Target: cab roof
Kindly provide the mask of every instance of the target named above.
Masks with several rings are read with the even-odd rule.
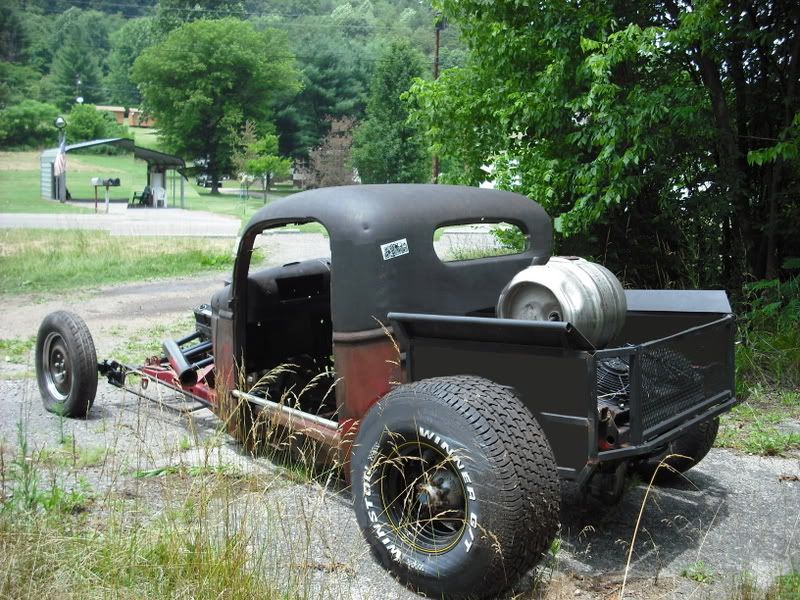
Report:
[[[241,250],[249,250],[256,235],[266,229],[289,223],[319,222],[329,231],[331,251],[331,290],[332,318],[335,331],[356,331],[377,328],[389,311],[443,314],[465,314],[494,307],[501,290],[516,273],[532,263],[543,264],[549,259],[552,247],[552,225],[546,213],[538,204],[523,196],[512,192],[457,186],[426,184],[387,184],[332,187],[301,192],[271,203],[258,211],[250,220],[244,232]],[[434,251],[433,238],[436,228],[448,225],[501,222],[517,225],[529,238],[528,248],[520,254],[443,263]]]

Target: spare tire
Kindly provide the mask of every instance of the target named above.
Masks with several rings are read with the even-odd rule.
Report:
[[[351,469],[355,509],[358,522],[377,559],[405,583],[431,597],[467,598],[493,596],[505,589],[538,562],[558,530],[560,490],[556,466],[550,446],[535,418],[509,389],[482,378],[467,376],[432,378],[396,388],[377,403],[360,424],[352,456]]]
[[[86,417],[95,399],[98,378],[96,352],[91,334],[84,321],[76,314],[65,311],[57,311],[47,315],[39,328],[36,346],[36,366],[37,380],[45,409],[51,412],[68,417]]]

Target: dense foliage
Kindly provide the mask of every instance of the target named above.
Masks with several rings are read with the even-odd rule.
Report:
[[[365,119],[355,132],[353,141],[352,160],[363,183],[427,182],[430,176],[430,163],[417,128],[408,122],[408,107],[401,97],[410,87],[413,79],[420,76],[423,71],[423,56],[404,41],[392,43],[386,50],[376,67],[371,82]]]
[[[230,171],[231,157],[237,146],[236,134],[248,119],[258,122],[269,121],[277,102],[297,91],[299,86],[292,55],[285,35],[276,30],[258,32],[248,23],[232,18],[215,20],[201,20],[186,24],[169,33],[164,41],[145,50],[135,61],[131,72],[143,95],[145,109],[158,120],[160,135],[170,149],[179,154],[203,158],[213,181],[212,193],[216,192],[221,175]]]
[[[430,60],[434,50],[433,11],[429,5],[412,0],[150,0],[139,2],[111,0],[8,0],[0,5],[0,110],[30,99],[69,109],[79,95],[87,103],[140,107],[144,98],[130,74],[135,60],[148,49],[164,42],[170,33],[188,24],[230,18],[251,24],[257,31],[281,31],[289,38],[286,54],[294,56],[301,83],[299,91],[276,100],[269,122],[257,123],[261,133],[271,132],[274,123],[281,155],[307,158],[311,149],[322,144],[333,119],[363,120],[372,72],[385,48],[394,40],[406,40]],[[455,28],[450,28],[442,34],[441,65],[448,66],[460,65],[466,55]],[[23,142],[27,147],[41,144],[41,140],[32,138]],[[203,157],[187,155],[189,161]]]
[[[52,105],[32,100],[24,100],[19,103],[0,110],[0,144],[7,148],[23,148],[29,145],[43,145],[55,143],[57,135],[53,123],[58,114],[58,108]]]
[[[445,71],[437,82],[419,82],[414,89],[416,121],[425,126],[434,149],[450,159],[449,180],[475,184],[488,177],[481,166],[490,165],[500,186],[516,189],[544,204],[556,219],[563,251],[596,256],[632,283],[645,286],[722,285],[736,291],[748,278],[778,277],[784,259],[800,256],[800,211],[797,143],[798,85],[800,54],[800,4],[783,0],[754,3],[740,0],[652,1],[595,3],[457,0],[438,2],[449,20],[458,24],[471,53],[466,67]]]
[[[74,105],[67,115],[66,137],[71,143],[108,138],[129,136],[125,125],[119,125],[109,113],[98,111],[94,105],[81,104]]]

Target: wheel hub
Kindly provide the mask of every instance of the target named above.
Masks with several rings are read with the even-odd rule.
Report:
[[[460,486],[454,474],[447,470],[434,474],[428,481],[418,484],[417,489],[417,500],[420,505],[426,507],[431,513],[442,512],[453,510],[457,510],[463,507],[463,497],[461,493]]]
[[[45,382],[49,392],[57,401],[62,402],[66,400],[71,390],[72,383],[69,360],[65,341],[60,334],[53,332],[48,335],[42,347],[42,359]]]
[[[466,526],[466,494],[463,483],[451,459],[436,447],[416,439],[395,445],[382,462],[380,478],[381,500],[385,514],[394,531],[402,541],[419,552],[434,554],[446,552],[457,544]]]
[[[66,361],[64,355],[60,351],[56,350],[52,361],[53,369],[53,378],[57,384],[62,384],[66,378],[67,375],[65,365]]]

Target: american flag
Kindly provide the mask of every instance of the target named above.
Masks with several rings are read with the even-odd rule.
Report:
[[[66,172],[66,160],[65,139],[63,136],[59,147],[59,151],[56,157],[54,165],[54,175],[59,176]]]

